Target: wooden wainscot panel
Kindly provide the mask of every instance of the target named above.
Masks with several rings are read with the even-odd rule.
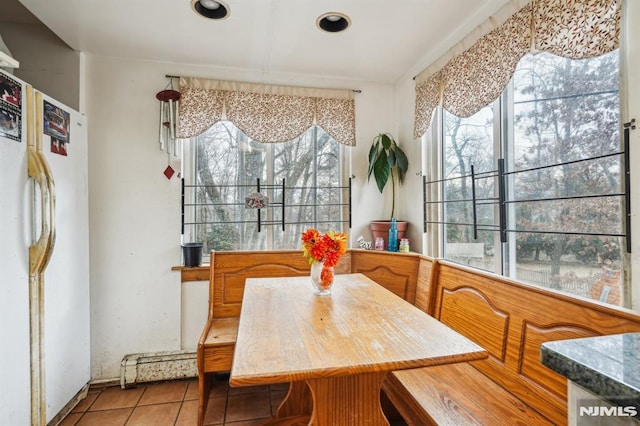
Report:
[[[494,357],[504,363],[506,354],[508,329],[509,325],[509,315],[493,306],[490,300],[481,292],[474,288],[464,286],[452,289],[442,288],[440,308],[437,316],[440,321],[449,326],[483,347]]]
[[[403,298],[411,303],[415,303],[416,291],[416,283],[418,274],[420,255],[411,253],[394,253],[382,251],[351,250],[351,272],[363,274],[394,293]]]
[[[566,390],[566,379],[542,365],[540,361],[540,345],[547,341],[640,331],[640,317],[628,310],[606,306],[597,302],[571,297],[548,290],[533,288],[518,292],[530,303],[518,304],[518,311],[513,314],[522,317],[522,337],[518,346],[520,364],[516,373],[519,380],[526,388],[519,397],[528,401],[531,406],[555,413],[547,416],[558,423],[566,414],[567,395]],[[539,404],[543,400],[547,406],[543,408]]]
[[[433,314],[431,303],[432,290],[431,289],[431,279],[432,273],[435,273],[434,269],[437,268],[437,263],[434,263],[434,259],[426,256],[420,256],[416,286],[415,306],[427,313],[431,315]]]
[[[559,398],[563,400],[567,398],[567,382],[565,377],[543,366],[540,360],[540,347],[543,342],[593,336],[599,334],[591,330],[581,327],[563,325],[546,327],[543,328],[525,321],[522,341],[520,360],[519,372],[522,377],[536,383],[543,383],[545,387]]]

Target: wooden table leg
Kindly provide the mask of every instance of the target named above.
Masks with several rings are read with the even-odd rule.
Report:
[[[311,420],[311,424],[319,426],[349,425],[390,426],[384,414],[380,402],[380,393],[382,384],[387,372],[379,372],[346,376],[307,380],[313,399],[314,405]]]
[[[313,408],[313,400],[308,385],[304,382],[290,382],[289,391],[280,405],[277,410],[275,419],[294,416],[305,415],[310,416]]]
[[[289,391],[278,408],[276,416],[266,424],[271,425],[298,425],[309,424],[319,426],[325,426],[344,425],[359,426],[364,424],[374,426],[390,426],[383,412],[380,401],[380,394],[382,383],[387,373],[381,372],[338,377],[331,377],[319,379],[310,379],[305,382],[294,382],[290,383]]]

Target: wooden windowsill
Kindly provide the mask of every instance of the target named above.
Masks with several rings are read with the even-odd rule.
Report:
[[[200,267],[195,267],[175,266],[171,267],[171,271],[181,271],[181,282],[198,281],[209,281],[210,277],[210,267],[209,263],[203,263]],[[369,250],[357,249],[349,249],[349,251],[359,251],[380,254],[407,256],[417,256],[419,253],[411,251],[407,253]]]
[[[198,267],[173,266],[171,269],[173,271],[181,271],[181,282],[196,281],[208,281],[210,273],[210,264],[204,264]]]

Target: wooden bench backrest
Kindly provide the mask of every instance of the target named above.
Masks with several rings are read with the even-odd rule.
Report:
[[[493,274],[485,273],[448,262],[438,260],[434,266],[433,315],[438,319],[485,348],[491,353],[487,359],[471,363],[479,370],[556,424],[565,424],[567,420],[567,391],[565,378],[542,365],[540,361],[540,345],[547,341],[640,331],[640,317],[628,310],[610,308],[600,304],[521,284]]]
[[[420,266],[421,256],[414,253],[400,254],[381,251],[351,250],[351,273],[361,273],[409,302],[413,304],[416,300],[416,285],[420,272]]]
[[[249,277],[298,276],[309,275],[310,266],[300,250],[282,250],[280,251],[235,251],[231,252],[219,251],[211,251],[210,259],[209,318],[236,317],[240,315],[241,306],[244,289],[245,279]]]
[[[245,278],[252,277],[301,276],[309,275],[310,267],[300,250],[280,250],[276,251],[211,251],[210,258],[209,312],[209,318],[218,318],[239,316],[240,314]],[[399,254],[354,249],[347,252],[336,266],[336,273],[362,273],[411,303],[416,302],[416,282],[420,288],[420,297],[421,309],[427,311],[429,297],[428,293],[430,272],[433,259],[415,254]]]

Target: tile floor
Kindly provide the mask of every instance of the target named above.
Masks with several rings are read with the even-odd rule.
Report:
[[[62,421],[61,426],[169,426],[196,425],[198,406],[198,386],[197,379],[189,379],[141,385],[136,388],[123,390],[119,386],[105,387],[93,387],[89,390],[87,398],[80,402],[68,416]],[[213,385],[204,423],[206,425],[250,426],[261,424],[273,414],[286,394],[288,385],[279,385],[239,388],[230,388],[225,380],[215,380]]]

